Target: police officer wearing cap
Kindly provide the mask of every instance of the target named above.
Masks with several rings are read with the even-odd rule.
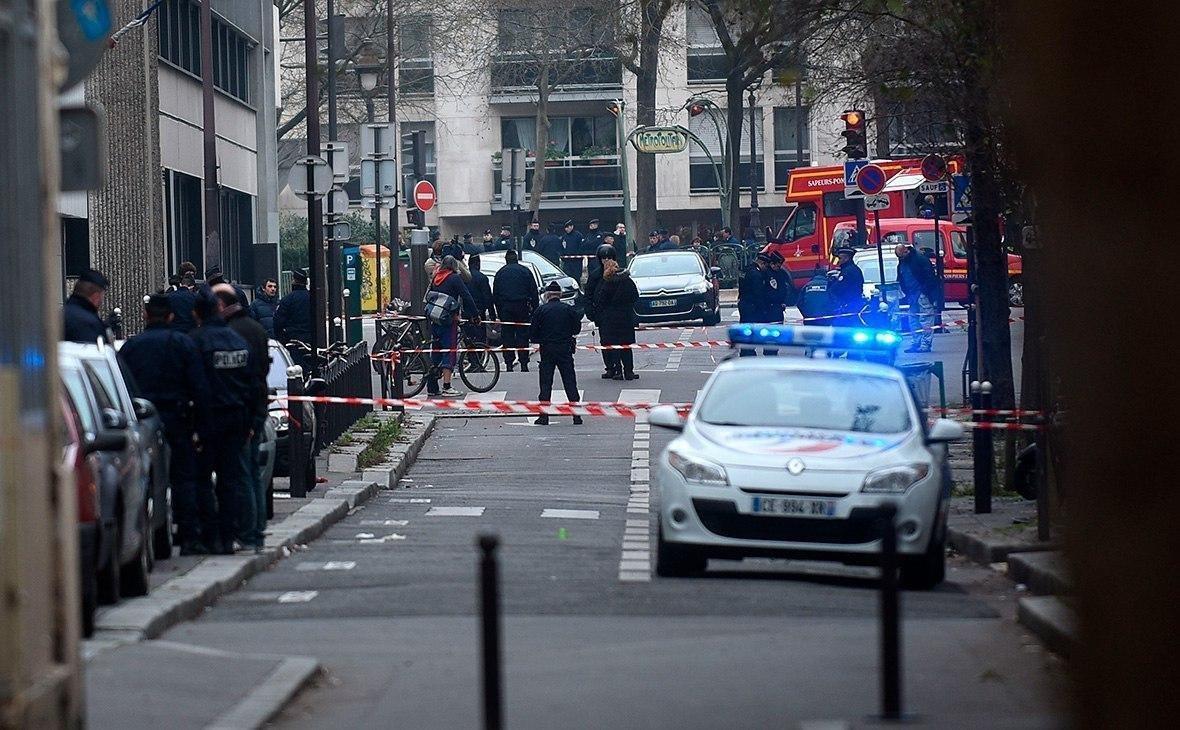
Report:
[[[768,277],[767,281],[771,289],[770,295],[774,306],[770,310],[769,314],[774,317],[773,321],[780,323],[784,321],[785,308],[796,305],[798,298],[798,293],[794,286],[790,272],[784,268],[785,258],[777,251],[767,252],[771,260],[767,273]]]
[[[191,336],[197,348],[209,387],[207,396],[197,409],[197,427],[200,443],[198,462],[197,497],[202,523],[202,538],[206,547],[214,554],[233,554],[243,500],[246,496],[241,453],[250,435],[253,406],[257,397],[253,361],[247,341],[228,326],[221,315],[222,304],[208,288],[203,288],[198,294],[194,311],[198,324]],[[216,497],[214,501],[213,474],[216,474]]]
[[[494,242],[491,229],[485,229],[482,238],[482,242],[478,245],[476,250],[469,252],[468,256],[493,250]]]
[[[772,257],[763,251],[756,255],[754,263],[747,269],[739,282],[738,291],[738,307],[740,321],[744,323],[765,323],[782,321],[782,310],[775,294],[776,286],[772,286],[770,268]],[[747,356],[754,355],[755,351],[749,348],[741,348],[738,356]],[[777,354],[777,350],[763,349],[764,354]]]
[[[514,248],[510,227],[506,225],[501,227],[499,237],[489,245],[488,251],[506,251],[511,248]]]
[[[86,269],[81,274],[63,308],[63,340],[75,342],[92,344],[99,340],[110,343],[111,339],[107,324],[98,316],[98,310],[102,305],[110,281],[100,271],[93,269]]]
[[[562,268],[565,273],[575,279],[580,285],[583,268],[583,260],[581,256],[587,254],[584,248],[585,240],[583,235],[575,229],[574,220],[567,220],[564,225],[564,232],[562,239],[564,250],[564,256]]]
[[[864,276],[862,270],[852,261],[857,249],[849,245],[842,245],[836,251],[838,261],[837,268],[828,272],[829,282],[829,293],[835,314],[842,314],[848,317],[834,319],[832,324],[852,326],[860,323],[859,314],[864,307]]]
[[[171,482],[173,507],[181,555],[200,555],[208,552],[201,539],[201,530],[196,493],[196,453],[193,441],[195,430],[195,410],[209,401],[208,386],[200,354],[193,340],[170,325],[174,318],[171,295],[159,294],[150,295],[144,307],[145,330],[128,339],[118,354],[130,371],[144,397],[154,404],[159,414],[170,449],[169,473]]]
[[[536,245],[536,251],[561,269],[563,262],[562,257],[566,252],[564,239],[557,234],[558,229],[557,224],[551,223],[549,227],[549,231],[540,238]]]
[[[581,328],[581,319],[573,307],[561,301],[561,286],[554,280],[545,288],[544,295],[545,302],[534,313],[531,320],[530,340],[540,345],[539,392],[538,400],[551,401],[554,371],[559,371],[568,401],[572,403],[580,399],[577,384],[573,356],[576,344],[575,338]],[[543,413],[534,422],[539,425],[549,425],[549,416]],[[573,424],[582,424],[582,417],[574,415]]]
[[[502,321],[528,323],[537,305],[537,287],[532,272],[518,261],[518,254],[514,248],[505,252],[505,264],[495,274],[492,287],[494,307]],[[529,325],[513,325],[501,324],[504,361],[508,372],[512,372],[517,358],[520,362],[522,372],[528,372],[529,356]]]
[[[305,343],[310,342],[312,335],[312,318],[310,292],[308,290],[308,275],[306,269],[297,269],[293,272],[291,292],[279,301],[274,313],[274,327],[276,339],[283,343],[298,340]],[[291,354],[304,369],[306,377],[309,363],[305,361],[304,353],[296,351]]]
[[[588,221],[587,227],[587,231],[584,237],[584,249],[588,254],[597,252],[598,248],[604,243],[604,233],[600,228],[600,222],[598,218],[593,218]]]

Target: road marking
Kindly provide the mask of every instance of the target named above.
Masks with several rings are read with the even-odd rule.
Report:
[[[409,524],[409,520],[385,519],[365,519],[360,521],[361,526],[374,526],[397,527],[403,527]]]
[[[477,393],[471,395],[471,399],[482,401],[502,401],[507,400],[507,390],[499,390],[497,391],[489,391],[485,393]]]
[[[541,517],[545,518],[580,519],[593,520],[599,519],[599,510],[557,509],[547,508],[542,510]]]
[[[479,517],[483,515],[485,507],[432,507],[427,511],[426,516],[450,516],[473,517]]]
[[[402,541],[406,539],[405,535],[393,533],[382,537],[373,537],[361,539],[357,542],[361,544],[369,545],[376,544],[384,544],[389,542]]]
[[[647,413],[640,413],[634,421],[630,475],[630,493],[627,504],[627,512],[621,546],[618,578],[620,582],[651,582],[649,525],[650,443],[650,425],[647,421]],[[661,394],[660,389],[622,389],[619,398],[619,402],[658,402]],[[675,358],[669,357],[668,369],[674,369],[679,367],[681,353],[677,352]],[[644,515],[643,520],[630,515]],[[691,336],[691,332],[687,332],[681,337]]]
[[[660,389],[621,389],[618,402],[625,403],[635,403],[658,402],[661,391]]]
[[[310,591],[290,591],[280,594],[277,599],[277,603],[302,603],[311,601],[318,595],[318,591],[312,590]]]
[[[431,498],[390,498],[387,503],[392,504],[428,504],[431,502]]]
[[[563,391],[559,393],[553,393],[550,399],[550,404],[564,404],[569,402],[568,398]],[[583,401],[585,391],[580,389],[578,392],[578,400]]]
[[[330,561],[328,562],[304,562],[298,563],[295,567],[296,571],[307,572],[312,571],[351,570],[355,568],[357,564],[355,561]]]

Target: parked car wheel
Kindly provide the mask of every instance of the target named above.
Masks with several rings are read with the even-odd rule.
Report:
[[[902,586],[907,589],[920,590],[929,590],[942,583],[945,578],[945,536],[938,539],[932,538],[926,552],[921,555],[904,557],[902,562],[900,573],[900,581]]]
[[[95,616],[98,599],[98,578],[96,562],[97,558],[95,539],[92,535],[89,539],[80,541],[80,552],[79,556],[80,570],[81,628],[83,638],[90,638],[95,630]]]
[[[1008,285],[1008,297],[1010,306],[1020,307],[1024,307],[1023,292],[1023,282],[1019,279],[1010,279]]]
[[[121,568],[121,588],[124,595],[131,596],[143,596],[148,594],[150,588],[149,575],[153,561],[151,532],[148,528],[150,521],[146,504],[139,517],[139,528],[142,538],[141,543],[133,560]]]
[[[152,533],[154,557],[158,559],[171,559],[174,543],[173,532],[174,526],[172,506],[171,487],[165,489],[166,502],[164,506],[165,514],[164,522]]]
[[[707,559],[701,552],[673,543],[665,542],[661,524],[658,528],[656,574],[663,577],[682,577],[694,575],[704,572],[707,566]]]
[[[112,530],[105,535],[111,540],[108,561],[98,572],[97,578],[98,600],[100,604],[116,604],[120,599],[120,588],[121,584],[119,554],[121,543],[121,534],[117,520]]]

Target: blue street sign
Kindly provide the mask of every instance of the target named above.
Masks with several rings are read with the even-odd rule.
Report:
[[[111,18],[106,0],[71,0],[71,6],[79,27],[87,40],[94,41],[104,37],[110,33],[111,25]]]
[[[953,186],[953,210],[958,213],[968,214],[972,212],[971,188],[970,174],[957,174],[952,176]]]
[[[844,164],[844,180],[845,186],[844,197],[848,199],[865,197],[856,183],[856,173],[863,167],[869,164],[869,160],[865,159],[858,159],[856,160],[847,160]]]

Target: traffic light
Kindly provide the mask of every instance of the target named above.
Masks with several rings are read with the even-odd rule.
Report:
[[[840,135],[847,141],[842,151],[848,159],[864,159],[868,157],[868,151],[865,112],[858,110],[849,110],[842,113],[841,118],[844,122],[845,128]]]
[[[621,110],[619,101],[612,101],[607,104],[607,109],[612,116],[619,117]]]

